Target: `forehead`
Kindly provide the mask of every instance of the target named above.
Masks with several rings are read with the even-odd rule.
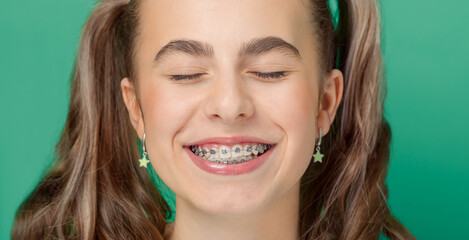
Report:
[[[308,13],[302,0],[183,0],[142,0],[139,10],[140,25],[138,41],[140,44],[147,45],[146,49],[158,48],[175,39],[192,39],[202,42],[210,43],[213,47],[215,55],[225,54],[234,56],[241,45],[253,39],[265,36],[277,36],[300,48],[305,36],[310,30]]]

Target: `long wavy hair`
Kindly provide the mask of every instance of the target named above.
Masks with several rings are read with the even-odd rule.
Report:
[[[170,209],[153,183],[145,169],[139,168],[136,159],[140,158],[137,142],[138,138],[131,124],[120,88],[120,81],[125,77],[137,79],[132,63],[134,58],[134,42],[139,33],[139,0],[104,0],[97,4],[84,26],[74,70],[68,116],[60,139],[55,148],[55,160],[38,185],[18,209],[12,231],[12,239],[163,239]],[[383,115],[383,105],[385,93],[380,42],[380,28],[379,11],[376,0],[339,0],[339,23],[335,31],[327,0],[308,0],[307,4],[311,17],[311,28],[320,47],[319,51],[322,69],[329,71],[335,67],[344,73],[344,95],[329,134],[324,137],[323,144],[327,158],[320,166],[311,164],[301,178],[300,199],[300,221],[299,230],[301,239],[377,239],[381,232],[391,239],[415,239],[405,227],[392,216],[387,203],[388,191],[385,182],[389,160],[390,127]]]

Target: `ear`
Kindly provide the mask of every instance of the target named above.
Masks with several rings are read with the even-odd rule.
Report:
[[[323,136],[327,134],[334,119],[336,114],[337,109],[341,101],[343,92],[343,75],[341,71],[337,69],[333,69],[326,77],[324,84],[323,94],[319,100],[319,108],[317,120],[317,127],[321,129],[321,133]],[[319,132],[317,132],[317,136],[319,136]]]
[[[142,113],[139,103],[137,100],[136,92],[134,87],[133,85],[128,78],[125,78],[121,80],[121,87],[123,98],[123,99],[128,110],[131,123],[136,131],[140,139],[142,139],[144,130],[144,125]]]

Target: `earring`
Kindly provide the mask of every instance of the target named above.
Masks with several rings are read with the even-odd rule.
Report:
[[[146,150],[145,143],[145,133],[143,133],[142,144],[143,152],[143,156],[140,160],[139,158],[140,166],[140,167],[144,167],[147,168],[147,164],[151,161],[147,160],[147,155],[148,155]]]
[[[322,163],[322,159],[324,155],[320,153],[320,147],[322,135],[321,134],[321,128],[319,128],[319,138],[318,143],[316,149],[316,154],[313,155],[314,159],[314,162],[318,162]]]

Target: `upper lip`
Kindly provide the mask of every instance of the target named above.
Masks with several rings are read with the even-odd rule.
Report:
[[[197,145],[201,145],[205,144],[214,143],[222,145],[232,145],[244,142],[255,142],[274,145],[273,144],[275,143],[266,140],[251,136],[233,136],[229,137],[214,137],[208,138],[191,143],[185,146]]]

